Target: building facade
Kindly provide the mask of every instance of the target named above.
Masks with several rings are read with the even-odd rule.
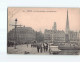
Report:
[[[79,32],[70,31],[69,34],[69,41],[72,42],[79,42]]]
[[[52,35],[53,33],[53,42],[65,42],[65,33],[62,29],[62,31],[58,30],[57,31],[53,31]]]
[[[46,29],[44,33],[44,42],[65,42],[65,32],[62,30],[48,30]]]
[[[44,32],[44,42],[52,42],[52,30],[47,30],[47,28]]]
[[[16,30],[16,42],[19,43],[25,43],[33,41],[36,39],[36,33],[31,27],[27,27],[23,26],[25,27],[17,27]],[[14,42],[15,40],[15,28],[13,29],[12,30],[8,32],[8,40],[10,43],[10,41]]]

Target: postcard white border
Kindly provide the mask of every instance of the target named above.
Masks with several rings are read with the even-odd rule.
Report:
[[[50,62],[54,61],[55,62],[80,62],[80,55],[75,55],[77,56],[71,55],[73,56],[69,55],[11,55],[7,54],[7,8],[10,7],[56,7],[60,8],[58,7],[63,8],[61,7],[66,8],[64,7],[69,8],[80,8],[80,0],[0,0],[0,61],[6,61],[4,62],[14,61],[12,62],[17,61],[21,61],[19,62],[25,61],[23,62],[28,61],[29,63],[29,61],[33,62],[34,61],[39,61],[39,62],[43,61],[44,62],[45,61]]]

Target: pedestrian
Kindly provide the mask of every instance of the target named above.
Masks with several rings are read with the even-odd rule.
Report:
[[[37,43],[37,50],[38,54],[40,50],[40,45],[41,44]]]
[[[41,44],[41,54],[43,51],[43,44]]]
[[[46,53],[48,50],[48,44],[46,42]]]
[[[44,51],[45,53],[46,48],[46,44],[45,43],[43,45]]]

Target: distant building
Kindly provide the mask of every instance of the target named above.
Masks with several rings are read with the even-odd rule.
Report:
[[[69,23],[68,10],[67,11],[67,18],[66,25],[65,38],[65,42],[79,42],[79,32],[75,32],[70,30]]]
[[[79,32],[69,31],[69,41],[72,42],[79,42]]]
[[[57,31],[57,26],[55,21],[54,23],[54,27],[53,25],[52,30]]]
[[[68,13],[68,9],[67,11],[67,17],[66,24],[65,35],[65,42],[69,42],[69,30],[70,32],[69,24],[69,20]]]
[[[47,28],[44,32],[44,42],[52,42],[52,30],[47,30]]]
[[[65,42],[65,33],[62,29],[62,32],[61,30],[57,30],[55,26],[55,22],[54,25],[52,28],[54,30],[48,30],[46,29],[44,33],[44,42]]]
[[[25,27],[17,27],[16,30],[16,39],[17,43],[25,43],[33,41],[36,39],[36,33],[31,27],[27,27],[23,26]],[[8,41],[15,41],[15,28],[13,29],[12,30],[8,32]]]
[[[36,41],[39,42],[43,42],[44,40],[44,34],[40,31],[38,32],[36,32]]]
[[[80,32],[75,32],[70,30],[69,24],[68,11],[67,9],[67,14],[66,27],[65,32],[62,30],[57,30],[57,25],[55,21],[54,24],[52,28],[52,30],[48,30],[46,29],[44,33],[44,42],[51,42],[58,43],[62,43],[67,42],[65,43],[72,42],[79,42],[80,38]]]
[[[53,31],[53,42],[65,42],[65,32],[63,31],[57,30],[59,31]]]

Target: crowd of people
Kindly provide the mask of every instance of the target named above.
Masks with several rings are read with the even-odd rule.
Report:
[[[48,43],[37,43],[37,50],[38,54],[40,51],[42,54],[43,51],[46,52],[48,51]]]

